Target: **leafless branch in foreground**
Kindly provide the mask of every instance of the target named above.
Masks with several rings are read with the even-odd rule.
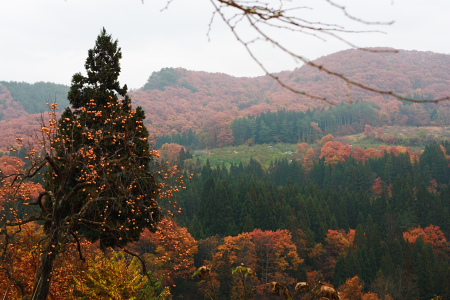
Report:
[[[329,98],[299,90],[269,71],[265,65],[257,56],[251,45],[258,41],[263,41],[282,51],[298,61],[340,79],[350,87],[354,86],[370,92],[416,103],[435,103],[450,100],[450,96],[435,99],[419,100],[404,96],[393,91],[380,89],[352,79],[341,73],[332,70],[323,65],[318,64],[291,50],[278,40],[274,35],[269,33],[275,28],[275,32],[288,31],[307,35],[321,40],[334,39],[341,41],[351,47],[362,51],[377,52],[397,52],[393,50],[381,50],[361,48],[340,35],[348,33],[367,33],[376,31],[360,31],[350,30],[338,24],[327,23],[312,21],[303,17],[303,12],[313,8],[305,6],[294,6],[297,1],[275,0],[209,0],[215,8],[209,25],[208,36],[213,22],[216,16],[222,19],[233,33],[235,37],[245,48],[251,57],[267,75],[271,77],[283,87],[296,94],[334,104],[333,100]],[[394,21],[384,22],[367,21],[351,14],[345,6],[339,4],[333,0],[322,0],[348,19],[364,25],[391,25]],[[238,28],[242,23],[254,30],[255,36],[250,39],[245,39]]]

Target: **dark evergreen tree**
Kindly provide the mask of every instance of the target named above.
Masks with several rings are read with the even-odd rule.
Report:
[[[449,174],[448,168],[448,164],[447,159],[441,148],[439,144],[434,144],[426,146],[420,160],[420,167],[423,173],[423,177],[425,181],[429,181],[435,179],[439,183],[448,184],[449,182],[448,174]]]
[[[419,238],[417,242],[414,245],[415,271],[417,278],[417,285],[419,292],[419,297],[424,300],[433,298],[435,294],[436,287],[434,285],[434,275],[433,277],[435,267],[433,251],[430,244],[424,244],[423,238]]]
[[[79,73],[74,75],[68,98],[74,110],[66,109],[62,115],[55,134],[52,139],[52,148],[48,150],[45,158],[49,165],[46,191],[39,198],[37,204],[43,210],[38,218],[45,221],[45,230],[48,242],[43,252],[41,263],[36,277],[33,300],[45,300],[49,292],[54,261],[70,242],[79,240],[78,236],[83,236],[91,241],[100,241],[101,248],[112,247],[124,247],[129,242],[138,240],[142,231],[146,228],[154,230],[160,218],[160,209],[157,202],[158,186],[153,167],[153,159],[147,139],[149,134],[143,125],[144,113],[140,107],[132,111],[130,98],[126,95],[127,87],[121,87],[117,81],[120,71],[119,61],[122,55],[115,41],[103,29],[98,37],[94,48],[90,50],[85,65],[88,77],[83,76]],[[118,96],[125,97],[121,101]]]
[[[118,80],[121,71],[120,64],[120,60],[122,56],[121,50],[118,46],[118,40],[113,41],[110,35],[107,34],[105,29],[103,28],[100,35],[97,38],[95,48],[88,50],[88,58],[86,59],[85,68],[87,72],[87,77],[83,76],[80,72],[73,75],[71,87],[68,96],[70,103],[74,109],[79,109],[86,106],[93,99],[98,107],[107,107],[108,103],[117,100],[117,94],[123,97],[127,94],[127,86],[120,87]],[[127,96],[124,102],[124,107],[128,106],[129,99]]]

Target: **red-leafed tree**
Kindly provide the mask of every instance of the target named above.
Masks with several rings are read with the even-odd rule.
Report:
[[[299,161],[302,162],[308,149],[308,143],[302,143],[298,145],[297,144],[297,148],[294,155],[294,158]]]
[[[354,276],[353,278],[347,279],[343,286],[342,285],[339,289],[340,295],[342,300],[358,300],[362,299],[364,294],[363,291],[363,283],[358,276]]]
[[[196,240],[191,235],[186,228],[179,226],[172,218],[166,217],[159,223],[157,232],[153,232],[145,230],[139,241],[132,245],[131,249],[138,253],[144,258],[147,268],[162,277],[165,285],[172,285],[176,279],[189,277],[195,269],[194,264],[194,257],[198,249]]]
[[[347,254],[348,250],[354,247],[354,242],[356,235],[356,230],[350,229],[348,233],[344,229],[338,230],[333,230],[329,229],[326,237],[327,247],[328,251],[333,255],[338,256],[342,254]]]
[[[375,138],[376,137],[376,133],[372,126],[371,126],[367,124],[365,126],[364,135],[367,137],[371,137]]]
[[[21,159],[17,157],[12,157],[7,155],[0,157],[0,176],[3,177],[0,188],[0,207],[2,211],[5,209],[5,202],[11,203],[15,203],[18,198],[26,201],[30,201],[32,199],[36,199],[43,190],[43,188],[41,184],[28,181],[17,183],[19,182],[15,182],[15,175],[24,173],[25,162]]]
[[[326,162],[332,164],[336,164],[339,162],[343,162],[347,161],[350,156],[351,156],[353,151],[350,145],[345,145],[340,142],[336,141],[327,141],[322,148],[320,157],[325,159]]]
[[[258,268],[255,270],[262,281],[263,282],[277,281],[286,284],[294,284],[294,279],[287,276],[286,272],[290,270],[295,270],[299,264],[304,261],[298,255],[296,246],[293,242],[291,233],[287,230],[267,231],[263,231],[259,229],[256,229],[249,234],[256,247],[256,255],[258,259]]]
[[[0,262],[0,287],[1,295],[7,299],[15,300],[24,299],[32,292],[35,274],[39,266],[40,256],[42,248],[41,242],[45,239],[45,234],[42,226],[35,223],[28,223],[23,225],[10,228],[9,231],[8,241],[3,239],[7,236],[2,236],[0,242],[3,248],[6,241],[10,244],[7,252],[2,252],[2,258]],[[53,271],[52,284],[49,294],[50,299],[61,300],[73,298],[76,288],[73,278],[76,277],[80,282],[87,281],[85,270],[89,267],[87,262],[94,254],[99,258],[102,254],[97,247],[86,241],[79,244],[73,243],[67,245],[64,258],[61,257],[56,260]],[[78,247],[83,247],[83,260],[80,260]]]
[[[321,243],[316,244],[311,250],[308,255],[314,264],[314,269],[321,270],[321,274],[326,278],[332,278],[336,263],[340,255],[346,255],[350,249],[354,247],[354,241],[356,234],[356,230],[350,229],[348,233],[344,229],[338,230],[333,230],[329,229],[325,241],[325,245]]]
[[[297,151],[300,152],[305,151],[307,149],[308,145],[309,144],[305,142],[300,144],[297,146]]]
[[[214,256],[214,261],[220,264],[224,262],[225,255],[228,261],[233,265],[238,265],[242,264],[253,269],[256,269],[258,265],[258,260],[256,254],[256,246],[252,240],[252,238],[249,233],[243,233],[236,236],[229,236],[224,238],[224,244],[218,247],[217,252]]]
[[[375,183],[372,187],[373,191],[378,195],[381,195],[383,191],[384,187],[384,183],[381,177],[377,177],[379,178],[376,178]]]
[[[365,150],[360,147],[355,147],[354,146],[353,151],[352,155],[353,157],[356,161],[365,162],[367,160],[367,156]]]
[[[378,296],[378,295],[374,293],[368,292],[369,293],[365,293],[362,297],[361,300],[381,300]]]
[[[228,114],[224,112],[219,112],[215,114],[208,117],[203,123],[202,127],[198,133],[198,139],[205,147],[210,148],[222,147],[232,145],[234,140],[233,134],[230,126],[232,121],[232,117]]]
[[[293,284],[296,280],[290,276],[290,272],[296,269],[303,261],[298,255],[296,247],[292,240],[291,234],[288,230],[264,231],[257,229],[249,233],[243,233],[237,236],[229,236],[224,239],[224,244],[218,247],[217,252],[214,256],[212,266],[213,273],[218,272],[215,270],[228,270],[242,265],[252,270],[253,275],[246,279],[246,285],[252,286],[252,290],[255,290],[257,294],[261,295],[268,292],[266,283],[273,282],[279,282],[285,284]],[[232,285],[233,294],[236,295],[242,294],[242,279],[238,275]],[[214,274],[213,277],[218,278],[220,274]]]
[[[445,235],[442,231],[439,226],[434,225],[430,225],[430,226],[423,228],[420,226],[411,229],[403,233],[403,236],[405,240],[411,243],[415,243],[421,237],[425,243],[429,243],[437,253],[446,253],[450,250],[450,246]]]
[[[162,146],[160,150],[159,150],[161,158],[164,161],[170,162],[171,164],[175,164],[178,162],[181,150],[184,148],[183,146],[175,143],[169,143],[162,145]]]
[[[313,168],[315,161],[317,161],[318,157],[318,156],[313,148],[309,148],[306,152],[303,158],[303,165],[305,169],[306,172],[310,172]]]
[[[11,236],[7,241],[6,236],[2,236],[1,244],[3,248],[6,243],[10,243],[10,248],[8,252],[2,254],[2,259],[0,265],[0,290],[4,292],[4,296],[13,299],[20,299],[31,293],[33,288],[32,284],[34,275],[37,268],[38,258],[39,241],[43,236],[41,227],[34,224],[27,224],[20,227],[11,228]]]
[[[331,134],[329,134],[325,136],[320,140],[320,144],[324,145],[328,142],[332,141],[336,138]]]

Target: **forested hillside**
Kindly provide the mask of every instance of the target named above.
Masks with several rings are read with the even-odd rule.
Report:
[[[180,69],[164,69],[151,75],[144,88],[133,93],[133,99],[146,109],[155,112],[149,119],[153,125],[150,130],[157,135],[179,134],[190,129],[198,133],[200,141],[209,146],[229,143],[231,134],[229,127],[236,117],[256,116],[263,112],[280,110],[305,112],[309,109],[319,109],[328,108],[328,104],[294,94],[278,85],[268,77],[246,78],[237,78],[222,74],[211,74]],[[450,56],[428,52],[408,51],[374,53],[365,51],[347,50],[320,58],[316,61],[346,75],[350,78],[381,89],[390,90],[419,99],[439,97],[449,94],[450,78]],[[406,104],[394,99],[363,91],[355,88],[351,89],[342,81],[335,77],[329,76],[317,70],[304,66],[293,71],[286,71],[276,75],[295,88],[330,98],[336,103],[352,103],[358,101],[368,101],[379,105],[379,111],[376,115],[380,123],[387,124],[411,122],[410,118],[416,118],[415,123],[430,124],[431,113],[425,113],[423,106],[413,105],[407,109],[411,111],[409,119],[399,114]],[[448,103],[442,103],[435,106],[442,122],[449,120]],[[214,142],[221,135],[223,142]]]
[[[383,147],[379,149],[353,149],[349,146],[329,140],[311,155],[304,153],[301,158],[275,160],[267,167],[252,159],[247,163],[225,167],[193,164],[187,165],[186,176],[192,173],[197,174],[186,182],[186,189],[177,195],[178,205],[184,211],[175,217],[200,242],[195,262],[197,266],[206,265],[212,269],[211,279],[204,279],[204,284],[216,284],[218,299],[231,299],[240,283],[227,273],[238,261],[257,270],[257,278],[248,285],[256,287],[264,282],[263,273],[288,285],[296,280],[313,282],[319,280],[333,283],[349,299],[430,299],[435,295],[450,297],[448,287],[450,272],[450,244],[445,237],[449,234],[450,197],[449,143],[427,145],[422,154],[400,147]],[[256,290],[256,299],[265,299],[263,290]],[[289,255],[288,246],[293,248],[298,257]],[[181,294],[189,293],[184,284],[179,290]],[[359,298],[351,298],[350,293],[356,293],[360,287]],[[261,239],[277,249],[269,250]],[[373,293],[373,298],[363,298],[364,293]],[[212,287],[207,285],[205,293],[212,292]],[[273,270],[265,264],[272,264]],[[267,258],[262,253],[269,253]]]
[[[50,108],[47,104],[58,103],[60,107],[64,108],[68,106],[67,93],[69,87],[59,84],[40,82],[32,84],[21,82],[10,82],[0,81],[0,152],[9,152],[10,148],[16,146],[16,138],[25,138],[30,137],[35,129],[39,127],[39,123],[42,117],[46,117]]]
[[[267,76],[252,78],[237,78],[225,74],[190,71],[183,69],[164,68],[158,72],[154,72],[142,88],[130,93],[134,101],[145,109],[149,116],[146,125],[154,139],[163,136],[167,136],[157,144],[168,142],[180,143],[180,136],[188,137],[200,148],[210,148],[241,144],[244,136],[236,134],[237,118],[257,117],[264,112],[287,111],[291,118],[279,121],[292,124],[292,112],[316,111],[307,115],[310,120],[309,124],[316,123],[322,131],[339,135],[361,132],[361,127],[332,120],[325,125],[322,119],[343,117],[334,115],[337,110],[319,115],[321,111],[330,107],[326,103],[291,93]],[[354,50],[346,50],[320,58],[316,62],[327,66],[353,79],[377,88],[395,91],[400,94],[418,99],[431,99],[449,94],[450,78],[450,55],[413,51],[395,51],[377,53]],[[373,127],[384,125],[442,126],[450,125],[450,105],[446,102],[433,105],[421,105],[401,102],[395,99],[363,91],[356,88],[351,89],[338,78],[327,75],[309,67],[304,66],[293,71],[287,71],[277,74],[282,80],[298,89],[328,97],[337,104],[342,103],[370,102],[377,105],[372,106],[369,125]],[[38,83],[32,84],[9,82],[3,82],[0,95],[3,106],[0,106],[0,128],[0,149],[6,149],[14,143],[8,133],[12,125],[9,121],[26,117],[19,127],[24,127],[18,132],[27,132],[26,127],[40,116],[27,116],[45,111],[46,105],[49,101],[57,100],[62,108],[68,104],[63,96],[68,87],[47,83]],[[265,126],[270,126],[267,115],[264,119]],[[276,136],[264,140],[277,140]],[[289,140],[297,138],[293,136]]]
[[[10,92],[15,101],[17,101],[21,103],[27,113],[32,114],[40,113],[48,111],[49,108],[47,103],[57,103],[62,107],[66,107],[69,105],[69,101],[67,100],[68,86],[46,82],[37,82],[33,84],[22,82],[10,82],[0,81],[0,84],[5,86]]]

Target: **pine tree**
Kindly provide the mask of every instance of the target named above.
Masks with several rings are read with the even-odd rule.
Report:
[[[85,68],[87,72],[87,78],[80,73],[76,73],[72,79],[72,84],[68,96],[70,103],[76,110],[87,105],[91,99],[94,99],[99,107],[106,106],[110,99],[117,99],[117,93],[121,96],[125,96],[127,92],[127,87],[126,85],[121,88],[118,79],[121,70],[120,65],[120,60],[122,56],[121,50],[118,46],[118,40],[113,41],[110,35],[107,34],[105,29],[103,28],[100,34],[97,38],[95,48],[88,50],[88,57],[85,64]],[[130,98],[126,97],[127,101]]]

